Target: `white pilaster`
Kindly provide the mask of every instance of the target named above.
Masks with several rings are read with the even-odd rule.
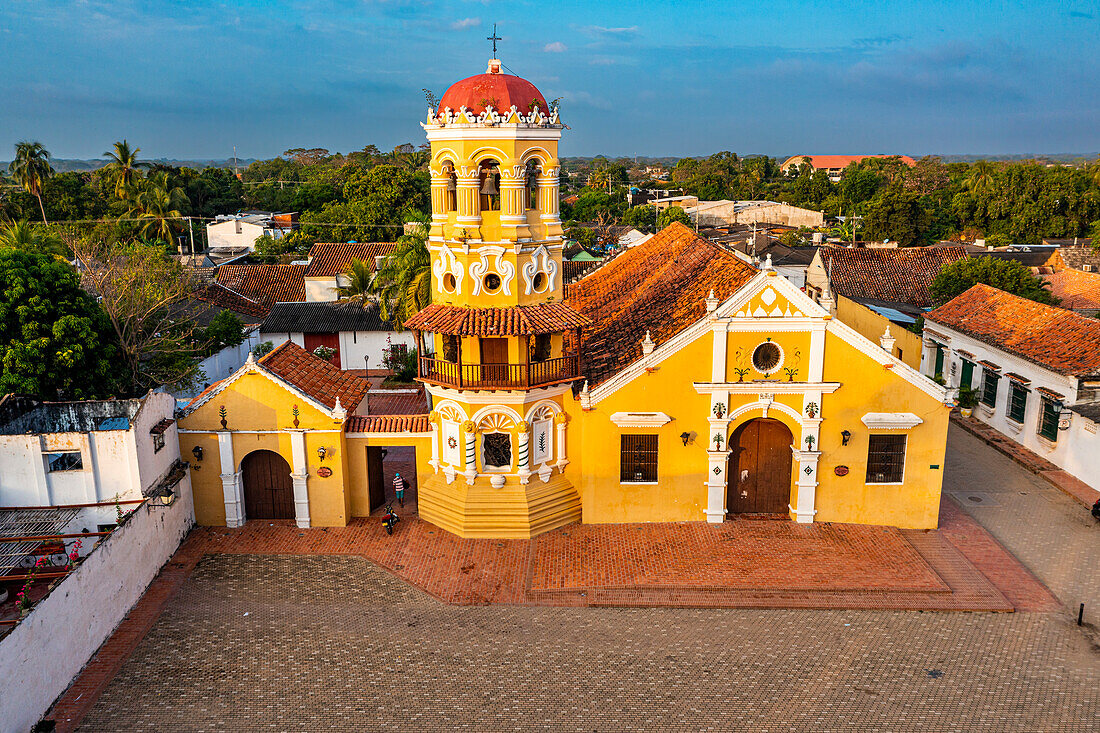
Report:
[[[557,437],[557,451],[558,459],[556,464],[560,471],[564,471],[569,462],[566,455],[566,423],[563,415],[559,415],[556,419]]]
[[[438,474],[440,464],[440,443],[439,424],[433,421],[429,421],[431,433],[431,447],[432,453],[429,463]]]
[[[518,438],[519,443],[518,458],[518,474],[520,484],[527,484],[531,475],[530,464],[529,446],[530,436],[529,426],[525,423],[521,423]]]
[[[306,452],[305,431],[290,431],[292,459],[293,463],[291,475],[297,527],[304,528],[310,527],[308,488],[308,466]]]
[[[727,362],[727,331],[725,322],[715,322],[713,329],[713,337],[712,370],[711,381],[717,383],[721,383],[726,381]]]
[[[811,327],[810,342],[810,350],[808,367],[807,382],[816,383],[823,381],[823,369],[826,335],[826,322],[816,320]]]
[[[465,435],[464,470],[464,474],[468,485],[473,485],[477,476],[476,463],[476,433],[471,422]]]
[[[815,508],[818,463],[821,453],[817,451],[797,450],[791,449],[798,466],[799,473],[797,483],[797,505],[789,508],[795,513],[796,523],[812,523],[817,510]]]
[[[35,478],[36,492],[39,506],[52,506],[53,502],[50,495],[49,486],[47,475],[47,460],[46,455],[48,451],[44,435],[39,434],[35,440],[38,450],[37,460],[35,464]]]
[[[233,528],[242,526],[246,520],[243,509],[243,498],[241,494],[240,476],[236,469],[236,463],[233,449],[232,432],[222,430],[217,433],[220,467],[220,477],[222,482],[226,519],[226,526]]]

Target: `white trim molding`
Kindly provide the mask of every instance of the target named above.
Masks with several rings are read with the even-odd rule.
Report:
[[[912,413],[867,413],[860,418],[862,422],[868,429],[883,430],[906,430],[923,423],[923,419]]]
[[[662,412],[617,412],[610,415],[611,421],[619,427],[642,428],[649,428],[660,427],[672,421],[673,418]]]

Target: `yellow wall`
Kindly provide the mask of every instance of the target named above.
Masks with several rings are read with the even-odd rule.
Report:
[[[232,432],[235,469],[240,470],[241,462],[248,453],[262,449],[279,453],[293,469],[290,431],[294,430],[292,405],[299,407],[299,430],[305,430],[305,455],[307,462],[311,525],[316,526],[344,526],[350,514],[351,503],[343,488],[347,469],[342,425],[285,388],[259,373],[251,373],[239,378],[211,400],[180,420],[179,429],[210,432],[180,434],[181,453],[188,457],[195,445],[203,446],[203,461],[191,472],[197,523],[207,525],[224,525],[226,521],[220,466],[218,435],[221,431],[220,408],[225,405],[228,429]],[[322,465],[334,471],[331,477],[323,478],[316,473]],[[321,446],[327,450],[323,463],[317,453]],[[235,431],[288,431],[275,433],[236,432]],[[318,430],[336,432],[312,432]]]
[[[370,511],[367,463],[367,448],[375,446],[384,448],[396,446],[413,446],[416,450],[416,474],[419,480],[431,474],[433,470],[429,462],[431,458],[431,440],[427,437],[415,437],[411,435],[396,438],[366,437],[345,437],[348,481],[347,493],[350,506],[350,517],[368,516]]]
[[[891,334],[895,339],[893,354],[919,372],[922,352],[922,336],[891,322],[886,318],[863,305],[838,294],[836,302],[836,318],[848,325],[877,345],[885,330],[889,326]]]

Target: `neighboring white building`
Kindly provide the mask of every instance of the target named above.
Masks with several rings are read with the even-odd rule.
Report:
[[[69,526],[96,532],[96,525],[115,524],[117,517],[116,501],[140,500],[181,465],[174,413],[177,403],[171,394],[151,393],[140,399],[48,403],[11,395],[0,401],[0,508],[100,505],[82,507]]]
[[[810,210],[779,202],[765,201],[746,201],[719,200],[715,201],[698,201],[696,205],[685,207],[685,213],[698,227],[762,224],[770,224],[794,227],[821,227],[824,223],[824,214],[819,211]]]
[[[298,213],[245,212],[237,214],[216,216],[215,221],[207,225],[208,250],[228,250],[253,251],[258,238],[265,235],[278,239],[297,226]]]
[[[949,386],[976,389],[979,402],[972,415],[1096,489],[1100,488],[1100,321],[1063,309],[1044,305],[979,284],[925,316],[924,347],[921,372],[929,376],[941,375]]]
[[[260,327],[260,342],[271,342],[275,345],[290,341],[310,352],[323,345],[335,350],[331,362],[342,369],[381,369],[384,351],[392,345],[403,344],[410,351],[416,347],[412,331],[396,331],[392,323],[382,320],[377,303],[368,302],[364,307],[354,303],[309,302],[305,303],[276,303]]]
[[[352,262],[358,260],[367,265],[372,271],[376,271],[382,267],[385,258],[394,252],[396,245],[393,243],[367,243],[349,242],[347,243],[316,243],[310,250],[304,278],[305,284],[305,300],[311,302],[321,302],[334,301],[339,298],[338,288],[348,285],[348,279],[345,272]]]

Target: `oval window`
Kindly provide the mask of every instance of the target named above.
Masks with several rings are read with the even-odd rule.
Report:
[[[541,292],[545,289],[547,282],[547,278],[544,272],[540,272],[535,275],[533,282],[533,290],[536,292]]]
[[[451,293],[455,292],[457,283],[455,276],[451,273],[446,273],[443,279],[443,286],[445,291]]]
[[[484,277],[484,286],[486,291],[490,293],[496,292],[501,286],[501,280],[498,274],[490,273]]]
[[[781,357],[781,353],[779,348],[775,343],[769,342],[765,342],[756,347],[752,356],[752,362],[757,371],[767,374],[774,372],[778,368]]]

